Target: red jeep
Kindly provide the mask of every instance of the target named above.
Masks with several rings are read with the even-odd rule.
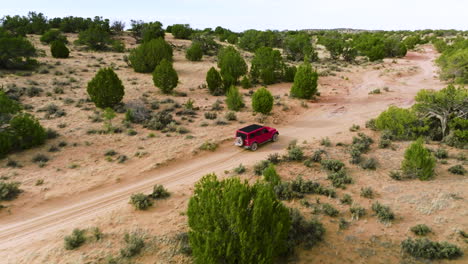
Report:
[[[241,147],[249,148],[253,151],[257,150],[259,144],[262,144],[271,141],[275,142],[278,140],[279,132],[274,128],[253,124],[251,125],[247,126],[236,131],[235,145]]]

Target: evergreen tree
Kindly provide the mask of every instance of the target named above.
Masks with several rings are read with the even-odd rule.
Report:
[[[156,67],[153,73],[153,81],[155,86],[159,88],[163,93],[167,94],[171,93],[173,89],[177,86],[178,82],[178,75],[174,68],[173,67],[171,62],[165,59],[163,59],[160,64]]]
[[[221,76],[217,70],[213,67],[212,66],[208,72],[207,71],[206,80],[207,84],[210,94],[217,96],[225,94],[223,83]]]
[[[220,68],[220,72],[224,82],[226,89],[232,85],[236,84],[240,76],[247,74],[247,65],[245,61],[240,54],[234,47],[231,46],[221,49],[218,55],[218,67]]]
[[[245,106],[244,102],[243,101],[242,95],[239,91],[237,87],[233,86],[231,86],[226,95],[226,103],[229,110],[238,111]]]
[[[246,182],[242,182],[237,178],[230,178],[219,181],[213,173],[202,178],[195,186],[194,194],[190,200],[188,209],[189,233],[189,240],[193,253],[195,263],[211,264],[226,263],[232,264],[239,263],[272,263],[287,250],[287,239],[291,222],[288,209],[276,198],[271,185],[258,183],[252,186]]]
[[[203,53],[201,46],[201,44],[197,42],[194,42],[186,51],[186,58],[191,61],[199,61],[202,59]]]
[[[93,79],[88,83],[87,90],[88,94],[97,107],[101,108],[112,107],[121,102],[124,95],[124,87],[122,82],[112,68],[101,68],[97,73]]]
[[[153,72],[157,65],[164,59],[172,62],[173,55],[173,51],[171,46],[162,38],[153,39],[148,42],[143,43],[136,48],[131,51],[128,58],[133,69],[137,72],[146,73]]]
[[[401,165],[403,172],[407,177],[414,178],[418,178],[421,180],[427,180],[433,177],[434,173],[435,163],[435,159],[432,155],[429,150],[424,147],[422,138],[419,138],[408,147],[405,152],[404,159]]]
[[[277,185],[281,182],[281,178],[280,177],[276,171],[275,167],[273,163],[270,163],[268,167],[265,169],[264,169],[262,173],[266,181],[271,183],[273,185]]]
[[[290,92],[291,96],[304,99],[311,99],[317,92],[317,88],[318,74],[314,71],[312,69],[311,65],[307,61],[300,65],[294,78],[294,83],[292,87]]]
[[[69,50],[62,41],[56,40],[51,43],[51,53],[54,58],[68,58],[69,56]]]
[[[27,113],[22,113],[15,116],[10,120],[10,124],[9,129],[14,139],[14,148],[19,149],[28,149],[32,147],[40,145],[44,143],[46,139],[46,132],[44,128],[40,124],[35,117]]]
[[[251,75],[253,80],[261,79],[265,85],[272,84],[278,82],[283,78],[284,72],[284,63],[281,56],[280,52],[269,47],[263,47],[256,50],[253,60],[252,58],[252,63],[250,75]]]
[[[274,99],[271,93],[264,87],[262,87],[255,92],[252,97],[252,107],[255,112],[258,112],[263,114],[267,114],[271,112],[273,105]]]

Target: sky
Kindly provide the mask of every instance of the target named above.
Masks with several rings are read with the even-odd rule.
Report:
[[[0,17],[7,15],[25,15],[30,11],[42,12],[48,17],[78,16],[87,17],[101,16],[112,21],[119,20],[126,22],[127,28],[130,24],[130,20],[159,21],[165,26],[175,24],[190,24],[192,28],[202,28],[221,26],[238,32],[249,29],[273,29],[280,30],[350,28],[359,29],[384,30],[451,29],[468,30],[468,0],[316,0],[177,0],[59,0],[18,0],[14,1],[0,0]]]

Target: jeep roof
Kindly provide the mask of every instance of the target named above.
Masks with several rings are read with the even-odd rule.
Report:
[[[249,133],[264,127],[265,126],[262,126],[257,124],[253,124],[248,126],[247,126],[240,129],[238,130],[246,133]]]

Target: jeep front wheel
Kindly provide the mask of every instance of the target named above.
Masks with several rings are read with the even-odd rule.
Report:
[[[254,144],[253,142],[250,148],[252,151],[256,151],[258,147],[257,143],[254,142]]]
[[[279,137],[278,133],[275,133],[272,138],[273,143],[274,142],[278,141],[278,137]]]

